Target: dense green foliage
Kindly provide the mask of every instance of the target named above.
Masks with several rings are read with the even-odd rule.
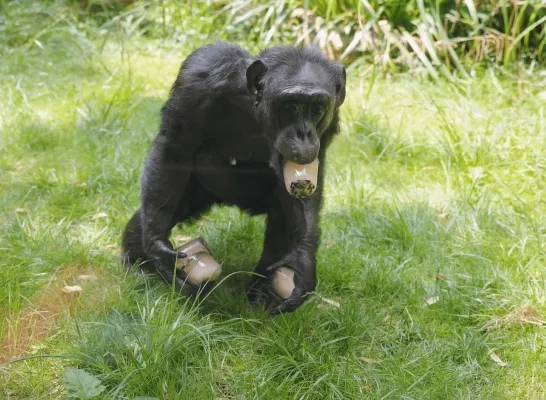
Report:
[[[542,1],[464,1],[442,0],[433,1],[417,0],[396,1],[392,0],[310,0],[303,2],[296,1],[220,0],[222,1],[188,2],[165,1],[159,2],[131,2],[120,15],[117,8],[107,7],[117,2],[94,2],[92,6],[80,9],[84,17],[89,11],[109,26],[116,18],[144,36],[165,39],[172,42],[194,42],[216,38],[251,43],[257,47],[280,43],[314,42],[318,44],[334,56],[339,56],[348,62],[381,61],[385,69],[422,67],[430,71],[435,68],[446,69],[476,66],[477,62],[502,64],[506,69],[512,61],[546,61],[546,4]]]
[[[38,36],[46,35],[68,26],[86,31],[87,35],[106,38],[124,33],[151,39],[160,39],[161,46],[197,46],[213,39],[223,39],[244,43],[253,50],[279,43],[316,43],[332,56],[341,58],[348,64],[377,63],[386,73],[402,69],[423,70],[431,75],[443,74],[449,77],[455,71],[462,76],[479,65],[498,64],[506,68],[520,61],[546,63],[546,3],[540,0],[504,1],[403,0],[309,0],[302,2],[291,0],[224,0],[182,1],[164,0],[160,2],[136,0],[57,1],[26,2],[26,8],[15,2],[1,3],[0,31],[10,45],[30,44]],[[35,29],[35,22],[42,23],[42,30]]]

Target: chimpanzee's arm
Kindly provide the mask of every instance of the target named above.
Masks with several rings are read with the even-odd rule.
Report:
[[[249,295],[251,302],[261,301],[265,296],[272,314],[292,312],[302,305],[310,293],[314,291],[317,283],[316,264],[316,255],[320,241],[320,234],[319,215],[322,204],[326,155],[326,150],[339,130],[337,114],[332,123],[321,139],[321,149],[319,155],[318,185],[316,191],[309,197],[302,199],[295,198],[288,193],[281,182],[275,193],[271,196],[262,256],[255,270],[259,274],[267,276],[267,280],[255,278],[250,281]],[[294,272],[294,281],[295,287],[290,297],[285,299],[276,294],[271,285],[271,278],[278,267],[290,267]]]
[[[172,281],[174,270],[174,263],[176,258],[186,256],[176,252],[169,241],[169,236],[172,228],[175,224],[174,215],[182,199],[186,193],[192,170],[193,156],[202,136],[199,125],[192,117],[186,118],[185,114],[196,111],[184,110],[183,105],[175,97],[170,99],[163,111],[160,133],[155,139],[151,150],[147,158],[141,181],[141,214],[143,243],[146,254],[160,274],[168,281]],[[182,280],[177,278],[177,284],[182,284]]]
[[[306,300],[306,296],[315,289],[317,280],[316,271],[316,254],[320,239],[319,214],[321,205],[322,191],[320,184],[314,194],[304,199],[300,199],[290,196],[281,184],[271,199],[269,208],[262,256],[255,271],[260,274],[269,277],[265,280],[256,278],[251,281],[249,295],[251,302],[260,302],[265,296],[272,314],[287,313],[295,310]],[[288,267],[294,271],[294,281],[295,287],[290,297],[285,299],[277,295],[270,284],[272,276],[278,267]]]
[[[271,302],[271,314],[276,314],[294,311],[306,300],[306,296],[313,292],[316,286],[317,279],[316,274],[316,257],[320,236],[320,229],[318,225],[319,211],[319,194],[315,193],[311,198],[301,200],[292,198],[292,209],[290,213],[284,212],[285,224],[285,230],[284,234],[289,236],[291,240],[291,249],[280,260],[267,267],[269,274],[282,266],[286,266],[294,270],[294,290],[289,298],[285,299],[277,297]]]

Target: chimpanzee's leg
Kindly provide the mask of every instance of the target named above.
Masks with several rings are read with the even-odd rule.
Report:
[[[122,260],[127,271],[128,271],[134,266],[142,267],[149,262],[145,253],[142,242],[142,229],[140,217],[140,209],[138,209],[129,220],[123,232],[122,241]]]

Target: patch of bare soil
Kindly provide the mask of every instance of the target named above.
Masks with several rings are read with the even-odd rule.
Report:
[[[119,292],[119,283],[100,270],[92,266],[77,264],[66,264],[58,270],[51,280],[30,299],[28,305],[18,312],[8,315],[8,321],[0,343],[0,365],[5,363],[12,359],[22,356],[30,350],[32,345],[48,337],[55,328],[55,322],[64,316],[73,316],[80,311],[91,309],[101,303],[113,294]]]

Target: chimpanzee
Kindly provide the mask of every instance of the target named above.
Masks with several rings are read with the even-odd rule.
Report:
[[[256,275],[248,283],[248,299],[253,303],[264,302],[272,315],[296,310],[314,290],[316,285],[316,254],[320,239],[319,212],[321,208],[326,150],[339,129],[339,109],[345,99],[346,71],[342,64],[328,60],[316,47],[277,46],[264,50],[255,57],[234,43],[217,42],[193,51],[182,64],[162,111],[159,131],[147,156],[141,182],[141,206],[125,226],[122,242],[124,264],[128,268],[138,265],[149,268],[177,287],[204,287],[207,275],[190,284],[187,269],[177,268],[177,261],[187,259],[188,255],[182,248],[174,249],[169,240],[172,228],[178,223],[200,217],[214,204],[234,205],[252,215],[267,214],[267,222],[263,251],[255,269]],[[279,270],[288,282],[288,290],[275,290]],[[207,244],[202,241],[202,255],[208,252]]]

